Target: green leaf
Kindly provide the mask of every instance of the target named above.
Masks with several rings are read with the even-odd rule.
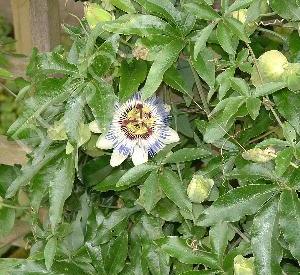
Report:
[[[203,1],[201,0],[197,0],[199,1],[192,1],[189,3],[184,4],[183,6],[189,13],[193,14],[196,18],[200,19],[209,20],[214,20],[220,17],[218,13],[209,5]]]
[[[275,167],[275,171],[277,175],[282,176],[284,173],[288,168],[292,160],[293,156],[293,149],[291,148],[287,148],[277,153],[277,156],[275,160],[276,165]]]
[[[123,270],[127,256],[128,248],[128,237],[127,232],[122,232],[115,240],[111,241],[112,243],[108,251],[108,258],[106,259],[105,266],[108,275],[109,274],[118,274]]]
[[[203,51],[198,54],[197,59],[193,59],[192,62],[193,66],[196,70],[199,75],[209,86],[212,90],[214,88],[215,80],[215,69],[214,58],[212,52],[207,48],[206,47]]]
[[[81,84],[77,80],[73,82],[66,81],[65,77],[61,79],[57,78],[49,78],[37,83],[35,90],[35,95],[31,98],[26,101],[24,110],[21,116],[12,124],[8,130],[8,135],[12,136],[13,134],[18,140],[18,135],[23,130],[29,127],[34,122],[36,118],[40,118],[40,115],[50,106],[54,104],[60,103],[66,99],[68,95],[78,89]]]
[[[249,113],[252,119],[254,120],[258,117],[261,105],[261,100],[258,98],[252,97],[248,97],[246,101],[246,106]]]
[[[164,34],[168,34],[172,36],[175,36],[174,30],[170,25],[161,19],[155,16],[149,15],[137,14],[132,15],[124,15],[115,20],[106,23],[102,28],[108,31],[120,34],[131,35],[136,34],[134,35],[144,36]]]
[[[236,51],[236,47],[233,44],[232,36],[230,31],[222,20],[218,24],[216,32],[217,38],[221,47],[229,54],[233,55]]]
[[[175,66],[171,66],[165,73],[164,75],[164,79],[163,79],[166,84],[170,86],[174,89],[179,91],[184,94],[189,95],[191,95],[192,92],[189,86],[186,81],[180,73],[176,68]]]
[[[198,148],[183,148],[167,156],[163,161],[164,164],[169,163],[175,163],[192,161],[198,159],[207,157],[212,155],[212,153],[204,149]]]
[[[180,209],[191,212],[192,210],[192,205],[187,196],[185,188],[183,184],[179,179],[177,175],[172,171],[168,169],[163,170],[163,174],[159,176],[159,183],[162,189],[166,196],[176,204]]]
[[[3,207],[0,210],[0,222],[1,220],[0,227],[0,237],[1,239],[7,235],[13,228],[15,221],[15,210],[10,208],[5,207],[1,206]]]
[[[37,64],[39,71],[40,71],[46,74],[59,74],[57,73],[69,75],[75,74],[78,70],[77,67],[73,64],[68,63],[66,59],[62,54],[55,52],[50,52],[48,53],[39,53],[37,56]]]
[[[288,242],[289,248],[292,254],[299,262],[300,260],[300,241],[298,232],[300,227],[300,204],[297,193],[291,190],[284,190],[281,195],[279,203],[279,223],[285,239]]]
[[[194,59],[197,59],[197,57],[200,51],[201,51],[205,48],[206,44],[206,43],[214,28],[216,24],[217,23],[213,22],[208,25],[200,31],[197,34],[194,38],[196,42],[195,41],[194,52]]]
[[[162,219],[163,220],[168,221],[172,221],[172,222],[176,221],[177,222],[181,221],[182,218],[179,211],[178,207],[171,201],[167,198],[162,198],[156,205],[154,209],[151,212],[151,214]]]
[[[287,122],[285,122],[282,126],[283,134],[286,140],[292,145],[296,142],[297,135],[294,128]]]
[[[134,0],[137,2],[147,11],[152,14],[157,15],[167,20],[167,22],[172,22],[176,24],[180,23],[181,19],[181,15],[179,11],[175,8],[171,1],[167,0],[163,1],[155,0]]]
[[[127,171],[118,181],[116,186],[118,187],[125,186],[129,186],[130,184],[135,182],[141,178],[149,172],[154,170],[159,168],[157,167],[159,166],[152,164],[151,164],[146,163],[142,164],[135,166]]]
[[[121,77],[120,75],[119,90],[119,98],[122,100],[126,100],[130,98],[134,93],[138,91],[139,86],[145,79],[147,75],[147,65],[145,61],[133,59],[129,64],[129,62],[125,60],[121,63],[120,71]]]
[[[246,8],[247,7],[255,0],[236,0],[227,10],[226,12],[228,13],[232,13],[231,12]]]
[[[282,273],[280,266],[280,262],[282,257],[282,250],[280,245],[277,240],[280,234],[279,227],[278,203],[278,199],[273,199],[265,205],[261,211],[257,214],[253,221],[252,230],[251,236],[252,236],[251,242],[253,250],[255,261],[256,271],[257,275],[263,275],[268,274],[281,275]]]
[[[54,258],[56,253],[57,245],[57,241],[56,237],[51,237],[47,242],[45,247],[44,249],[44,253],[45,263],[47,270],[50,270],[53,263]]]
[[[130,215],[134,214],[135,213],[141,209],[139,205],[134,207],[130,208],[125,208],[125,207],[115,211],[111,212],[109,216],[105,218],[103,222],[97,232],[97,237],[96,235],[95,243],[106,243],[112,233],[112,230],[122,223],[123,221],[128,219]]]
[[[119,46],[119,39],[120,39],[119,35],[115,34],[105,40],[97,50],[95,54],[91,57],[91,60],[88,69],[90,73],[91,73],[93,77],[97,76],[98,77],[102,76],[107,73],[112,64],[116,61],[116,54],[118,50]]]
[[[74,177],[74,160],[72,154],[68,155],[62,155],[60,159],[57,162],[57,171],[53,176],[50,182],[49,187],[49,199],[50,203],[49,212],[49,218],[51,226],[52,232],[55,232],[56,228],[58,224],[62,219],[63,207],[66,200],[71,194],[72,192]]]
[[[237,113],[240,107],[244,104],[245,100],[245,98],[240,96],[236,97],[232,97],[228,98],[230,99],[225,107],[222,115],[222,119],[223,123],[227,124],[232,117]]]
[[[162,81],[164,73],[170,68],[177,59],[179,54],[183,48],[186,43],[180,39],[174,39],[161,50],[157,55],[151,67],[147,77],[146,82],[141,92],[143,99],[147,99],[153,95],[160,85]]]
[[[230,80],[232,88],[243,96],[249,96],[249,86],[245,80],[241,78],[236,77],[232,77]]]
[[[276,191],[276,186],[269,184],[253,184],[245,186],[236,188],[228,192],[222,196],[217,199],[212,205],[203,212],[205,215],[202,219],[199,224],[202,226],[208,226],[223,221],[233,222],[239,220],[246,215],[251,215],[257,212],[261,207]]]
[[[94,185],[94,189],[98,191],[105,192],[111,190],[117,190],[115,191],[126,189],[127,187],[128,186],[118,187],[117,188],[117,184],[120,179],[127,171],[128,170],[116,170],[114,171],[110,170],[109,175],[102,180],[95,186]]]
[[[218,262],[216,256],[212,253],[206,251],[200,250],[193,251],[191,247],[187,245],[187,240],[180,238],[176,236],[170,236],[165,238],[154,241],[164,252],[168,253],[171,257],[175,257],[177,259],[181,262],[187,264],[202,264],[208,267],[213,268],[219,268]]]
[[[19,170],[17,167],[8,165],[1,164],[0,167],[0,196],[3,197],[4,197],[7,189],[15,179],[17,177]]]
[[[101,130],[105,133],[108,129],[108,128],[113,116],[114,105],[116,100],[116,97],[113,90],[113,87],[107,83],[103,81],[94,81],[87,84],[86,89],[87,100],[88,104],[91,109],[93,114],[99,125]]]
[[[14,77],[14,75],[12,73],[5,69],[0,67],[0,78],[5,79],[10,79]]]
[[[170,272],[170,267],[169,256],[163,251],[159,249],[157,249],[154,245],[150,245],[146,244],[148,245],[143,245],[143,253],[145,256],[149,270],[150,270],[151,274],[169,274]]]
[[[54,157],[53,159],[48,162],[45,166],[41,168],[38,172],[30,181],[30,204],[32,208],[36,211],[38,211],[41,203],[49,188],[49,183],[56,172],[58,167],[57,166],[57,157]]]
[[[249,181],[253,181],[259,179],[263,179],[270,180],[276,182],[278,179],[275,173],[273,165],[265,163],[265,164],[252,163],[244,166],[240,168],[236,168],[231,172],[228,175],[229,178],[234,178]]]
[[[253,93],[253,96],[257,97],[264,96],[271,94],[279,90],[283,89],[286,85],[284,82],[269,82],[271,83],[266,83],[261,85],[257,87]]]
[[[228,224],[225,222],[220,222],[211,227],[211,228],[209,232],[209,236],[211,245],[214,251],[217,255],[219,259],[220,264],[221,263],[228,243],[228,237],[229,231]]]
[[[77,95],[76,97],[72,97],[68,100],[65,108],[64,119],[64,124],[65,128],[69,141],[73,146],[77,146],[80,140],[80,126],[83,122],[84,109],[85,103],[85,99],[83,95]]]
[[[299,21],[300,19],[300,4],[297,0],[293,0],[285,1],[285,5],[282,5],[282,1],[278,0],[271,0],[270,3],[271,8],[278,14],[282,17],[288,20],[295,21]]]
[[[274,96],[274,100],[277,108],[279,112],[294,128],[299,135],[300,133],[300,95],[292,93],[288,90],[284,90]]]
[[[240,21],[234,18],[230,17],[227,17],[223,18],[225,24],[230,31],[234,34],[241,40],[246,42],[249,43],[250,41],[245,31],[244,26]]]
[[[85,245],[86,248],[90,258],[92,261],[93,265],[98,273],[98,274],[107,275],[107,274],[104,268],[103,256],[102,255],[102,250],[101,246],[96,246],[89,242],[86,242]]]
[[[159,187],[158,175],[156,171],[153,171],[148,177],[142,186],[140,190],[140,196],[138,200],[137,199],[137,203],[144,207],[147,213],[150,213],[157,203],[162,197],[162,192],[160,186]]]
[[[28,184],[31,179],[46,165],[53,159],[58,156],[61,152],[65,150],[66,149],[62,146],[58,146],[60,147],[55,147],[48,150],[48,147],[44,149],[47,151],[45,152],[40,151],[40,157],[35,160],[35,159],[30,163],[29,163],[24,166],[23,166],[21,170],[22,174],[15,179],[11,184],[7,190],[6,197],[9,198],[13,197],[21,186]]]
[[[253,22],[259,18],[261,14],[265,13],[264,12],[264,8],[266,1],[267,0],[253,0],[248,9],[247,10],[247,15],[246,22]]]
[[[111,4],[119,9],[124,11],[130,14],[130,13],[134,13],[136,12],[134,6],[130,0],[110,0],[110,2]]]

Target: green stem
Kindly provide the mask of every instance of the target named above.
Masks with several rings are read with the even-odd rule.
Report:
[[[221,3],[222,13],[225,13],[228,8],[229,4],[229,0],[221,0]]]
[[[20,209],[25,210],[23,209],[28,209],[31,207],[27,207],[17,206],[11,205],[4,203],[0,203],[0,206],[13,209]]]
[[[2,89],[5,89],[8,93],[14,97],[17,97],[17,95],[11,90],[6,86],[0,82],[0,86],[4,88]]]
[[[231,227],[242,239],[248,243],[250,243],[250,239],[241,231],[236,227],[233,225],[229,223],[229,227]]]

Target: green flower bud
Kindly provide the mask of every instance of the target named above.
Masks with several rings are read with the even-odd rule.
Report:
[[[253,66],[251,77],[251,80],[254,86],[258,86],[262,84],[265,83],[272,82],[283,81],[283,76],[289,64],[287,58],[280,52],[276,50],[272,50],[267,52],[266,52],[260,56],[257,62],[258,67],[263,81],[263,83],[262,82],[258,73],[257,70],[256,66]]]
[[[247,14],[248,10],[246,9],[239,9],[241,10],[233,11],[232,13],[232,17],[238,20],[244,25],[246,33],[248,34],[252,34],[256,29],[257,27],[257,23],[255,22],[247,22]]]
[[[234,275],[255,275],[254,260],[254,258],[253,257],[249,258],[245,258],[241,255],[237,255],[234,259]]]
[[[111,14],[102,8],[101,7],[101,6],[95,3],[86,3],[84,9],[85,17],[91,29],[92,29],[100,22],[104,22],[113,20]]]
[[[254,162],[264,163],[276,158],[276,153],[274,149],[272,148],[261,149],[259,148],[253,148],[242,153],[242,157],[247,160],[250,160]]]
[[[212,179],[206,178],[201,175],[199,175],[195,174],[192,179],[187,189],[187,194],[190,200],[195,203],[200,203],[207,199],[214,184],[214,182]]]
[[[293,91],[299,91],[300,89],[300,63],[289,63],[289,64],[283,76],[288,88],[289,89]]]

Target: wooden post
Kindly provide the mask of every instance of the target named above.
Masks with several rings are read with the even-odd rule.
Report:
[[[30,0],[31,29],[33,46],[36,47],[41,51],[49,51],[51,50],[60,43],[60,27],[59,4],[59,0]]]
[[[59,0],[11,0],[11,5],[12,9],[17,52],[22,54],[29,55],[33,47],[37,47],[41,51],[49,51],[51,50],[60,43],[60,27],[59,4]]]
[[[16,49],[17,53],[28,55],[31,51],[33,46],[32,45],[31,31],[30,14],[30,5],[29,0],[11,0],[11,4],[13,19],[15,39],[16,39]]]

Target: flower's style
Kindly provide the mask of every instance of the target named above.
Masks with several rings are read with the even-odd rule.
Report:
[[[127,157],[131,156],[134,165],[139,165],[148,161],[148,155],[152,156],[165,147],[165,145],[179,141],[179,137],[176,131],[175,131],[169,127],[169,106],[164,104],[158,97],[152,97],[144,101],[143,101],[139,93],[136,93],[133,97],[123,104],[116,104],[114,116],[108,132],[100,136],[97,142],[96,146],[101,149],[110,149],[114,148],[111,158],[110,163],[113,167],[120,165]]]

